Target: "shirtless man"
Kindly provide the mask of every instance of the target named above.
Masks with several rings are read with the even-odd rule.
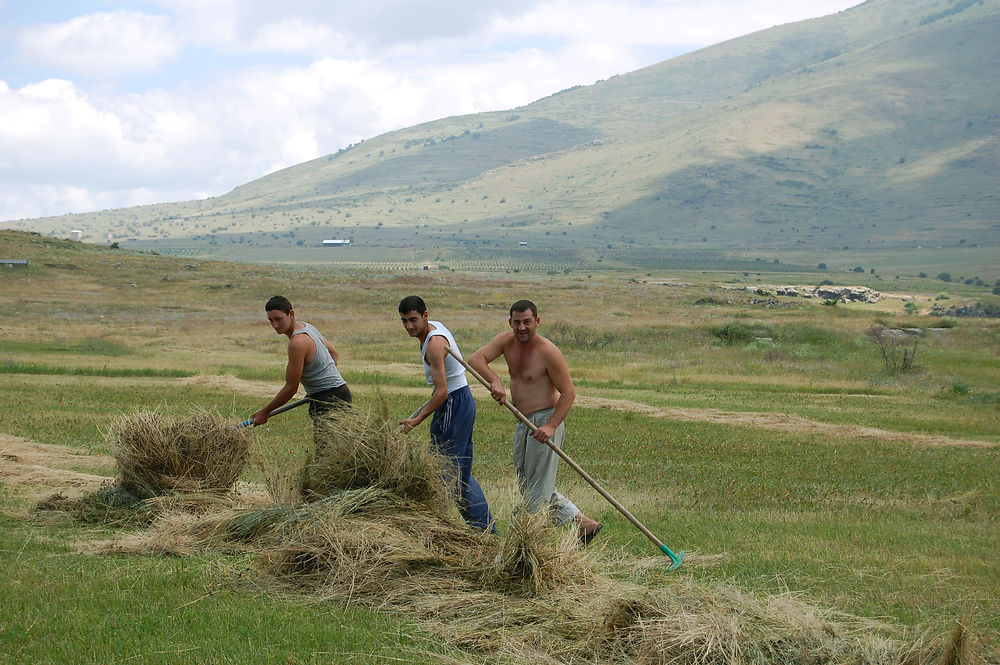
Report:
[[[575,399],[575,391],[564,356],[556,345],[536,332],[540,321],[535,304],[527,300],[519,300],[511,306],[508,321],[511,331],[501,333],[469,357],[467,363],[491,384],[491,396],[502,405],[506,400],[506,390],[500,378],[488,365],[502,354],[508,366],[512,404],[538,428],[532,435],[527,426],[519,422],[515,431],[513,447],[513,458],[520,488],[529,511],[535,512],[546,506],[556,527],[571,522],[577,525],[580,541],[587,545],[603,526],[584,515],[575,505],[556,490],[555,480],[559,456],[545,442],[550,442],[561,449],[564,437],[564,421]],[[529,435],[539,442],[529,441]]]
[[[288,361],[285,372],[285,384],[268,404],[252,414],[253,426],[263,425],[267,422],[271,412],[284,404],[295,395],[301,382],[309,400],[309,413],[315,423],[317,419],[334,408],[349,406],[352,400],[351,392],[336,365],[340,355],[315,327],[305,322],[297,320],[291,302],[283,296],[274,296],[264,305],[267,318],[275,332],[288,337]]]

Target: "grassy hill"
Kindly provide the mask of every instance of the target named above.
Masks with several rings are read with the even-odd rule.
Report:
[[[101,242],[110,234],[133,246],[191,255],[255,261],[326,262],[378,262],[408,267],[431,264],[483,269],[528,264],[559,269],[629,267],[652,269],[725,265],[734,270],[766,262],[915,273],[945,270],[993,279],[999,276],[1000,205],[995,192],[999,162],[1000,0],[872,0],[835,15],[769,29],[585,87],[574,88],[510,111],[447,118],[379,136],[333,154],[271,174],[217,198],[19,222],[20,228],[65,235],[71,227],[84,230],[86,240]],[[325,238],[352,238],[349,254],[315,247]]]

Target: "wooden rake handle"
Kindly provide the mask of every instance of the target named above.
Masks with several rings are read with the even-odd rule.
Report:
[[[550,441],[544,442],[566,463],[586,481],[664,553],[671,559],[672,563],[669,570],[673,570],[680,566],[683,559],[684,551],[675,554],[599,484],[570,457],[560,448]],[[445,350],[464,366],[466,370],[488,389],[491,389],[490,383],[486,380],[452,349],[447,344]],[[506,399],[503,403],[520,422],[527,426],[532,433],[536,432],[538,428],[525,416]]]
[[[269,417],[279,414],[305,404],[310,400],[306,397],[285,404],[277,408],[270,412]],[[241,422],[237,427],[246,427],[252,425],[254,419],[248,419]]]

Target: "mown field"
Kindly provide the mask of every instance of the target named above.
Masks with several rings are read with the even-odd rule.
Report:
[[[360,406],[387,402],[391,416],[405,417],[427,398],[415,342],[404,333],[394,306],[404,295],[420,294],[468,353],[505,328],[509,302],[527,296],[541,307],[541,328],[566,354],[580,395],[568,421],[568,453],[671,548],[689,552],[684,567],[671,573],[650,565],[629,579],[660,591],[678,582],[725,586],[760,595],[788,593],[828,610],[869,618],[888,634],[947,633],[956,619],[965,622],[994,658],[1000,646],[1000,486],[1000,326],[995,319],[906,315],[904,295],[927,311],[942,287],[913,280],[875,304],[832,304],[741,290],[744,275],[690,273],[565,275],[524,271],[484,275],[465,272],[228,264],[105,249],[0,231],[0,256],[30,259],[29,267],[0,269],[0,395],[0,517],[5,535],[0,554],[0,662],[300,663],[485,662],[482,654],[460,652],[388,606],[377,612],[277,590],[261,579],[249,557],[233,554],[169,557],[87,555],[86,543],[121,536],[120,529],[79,525],[31,510],[37,498],[65,489],[50,475],[36,483],[11,481],[10,436],[82,454],[73,472],[112,476],[106,430],[121,414],[148,408],[179,417],[205,407],[237,422],[266,402],[281,385],[286,340],[270,330],[261,307],[277,292],[290,297],[299,316],[322,329],[341,353],[341,368]],[[508,450],[513,418],[477,388],[476,472],[503,519],[513,481]],[[308,454],[313,433],[302,409],[278,416],[253,432],[261,463],[244,480],[260,484],[294,472]],[[560,489],[606,526],[590,552],[596,562],[658,555],[650,543],[567,467],[560,472]],[[891,369],[868,333],[874,326],[911,330],[906,340],[918,340],[912,369]],[[958,284],[950,300],[997,303]]]

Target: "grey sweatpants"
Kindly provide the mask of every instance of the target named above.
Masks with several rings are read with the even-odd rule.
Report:
[[[560,526],[572,520],[580,511],[575,505],[556,490],[555,481],[559,456],[546,444],[542,443],[531,437],[529,428],[524,424],[519,422],[516,428],[513,443],[513,462],[519,485],[527,507],[530,512],[536,512],[542,508],[547,507],[554,525]],[[534,412],[526,416],[536,427],[544,426],[555,409],[550,408]],[[561,450],[565,433],[564,423],[559,425],[550,441]]]

